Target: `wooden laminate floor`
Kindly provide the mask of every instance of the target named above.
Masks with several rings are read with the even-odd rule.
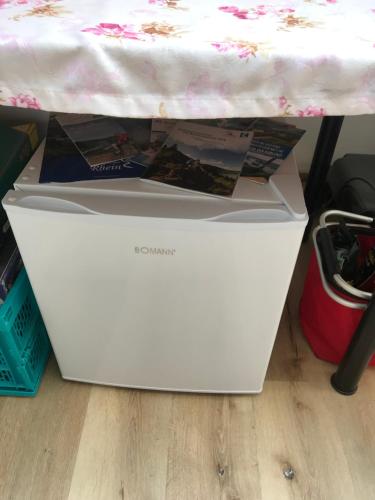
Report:
[[[340,396],[330,388],[329,379],[334,367],[314,358],[300,332],[297,319],[297,307],[307,256],[306,248],[301,254],[279,331],[263,393],[256,396],[228,396],[161,393],[101,387],[62,381],[55,360],[51,359],[38,395],[35,399],[0,398],[0,500],[66,500],[160,500],[209,500],[213,499],[270,500],[296,499],[349,500],[375,500],[375,370],[368,370],[361,383],[359,392],[351,397]],[[294,471],[294,479],[286,479],[282,472],[290,466]]]

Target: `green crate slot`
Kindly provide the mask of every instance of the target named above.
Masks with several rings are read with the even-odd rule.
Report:
[[[8,368],[8,363],[7,365],[6,359],[3,354],[0,348],[0,369]]]
[[[47,333],[38,308],[25,270],[23,269],[20,273],[4,304],[0,308],[0,395],[30,396],[37,392],[51,349]]]

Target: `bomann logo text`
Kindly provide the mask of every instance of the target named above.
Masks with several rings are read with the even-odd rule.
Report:
[[[134,248],[136,254],[149,255],[159,255],[170,256],[174,256],[176,252],[176,250],[172,248],[166,248],[150,247],[144,246],[140,247],[136,246]]]

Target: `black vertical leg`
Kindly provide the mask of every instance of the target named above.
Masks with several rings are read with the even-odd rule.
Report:
[[[304,241],[308,237],[312,222],[311,217],[314,213],[321,203],[321,193],[331,162],[344,118],[343,116],[334,116],[323,118],[310,170],[305,190],[305,200],[310,219],[305,232]]]
[[[375,350],[375,293],[368,306],[347,350],[345,355],[340,364],[336,372],[331,378],[331,383],[334,389],[338,392],[345,395],[350,395],[355,393],[357,389],[359,381],[371,358]]]

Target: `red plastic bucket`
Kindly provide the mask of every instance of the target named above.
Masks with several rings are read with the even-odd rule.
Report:
[[[304,290],[300,304],[300,321],[303,332],[315,355],[321,359],[335,364],[339,364],[346,351],[349,344],[360,322],[364,312],[364,309],[353,309],[338,303],[326,293],[322,283],[316,255],[314,249],[310,262],[304,286]],[[339,295],[347,300],[354,302],[362,302],[358,299],[354,299],[350,296],[335,290],[336,295]],[[369,365],[375,366],[375,354],[370,361]]]

